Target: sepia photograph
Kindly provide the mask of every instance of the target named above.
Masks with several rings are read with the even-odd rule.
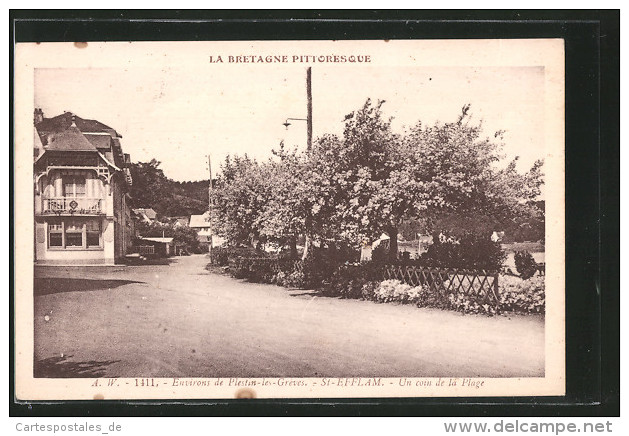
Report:
[[[561,395],[565,392],[564,323],[564,56],[562,39],[498,40],[155,42],[16,44],[16,270],[16,396],[24,400],[103,399],[424,397]]]

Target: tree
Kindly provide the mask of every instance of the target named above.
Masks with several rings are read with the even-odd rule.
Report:
[[[132,163],[130,169],[133,181],[130,191],[131,201],[134,207],[152,208],[161,216],[188,216],[192,214],[201,214],[208,210],[208,181],[184,182],[176,182],[166,176],[160,167],[160,161],[153,159],[149,162]]]
[[[270,175],[268,169],[246,155],[242,157],[234,157],[228,156],[221,166],[222,174],[217,180],[216,187],[213,191],[212,224],[217,233],[225,238],[230,244],[262,244],[266,239],[262,229],[260,216],[264,208],[269,202],[268,178]]]
[[[320,194],[324,200],[313,206],[316,212],[322,209],[328,212],[319,217],[326,221],[319,227],[327,227],[355,246],[372,241],[384,232],[391,238],[390,251],[392,257],[397,256],[397,241],[398,229],[404,218],[423,209],[424,205],[422,182],[413,178],[400,151],[400,137],[392,132],[390,119],[384,119],[381,108],[385,101],[372,102],[369,98],[360,109],[347,115],[342,138],[330,135],[324,136],[317,141],[310,156],[313,172],[311,179],[319,182],[325,189]]]
[[[408,229],[408,222],[415,220],[432,232],[436,226],[449,222],[464,223],[461,233],[468,232],[472,224],[476,233],[488,232],[497,223],[503,223],[531,213],[542,182],[541,160],[522,176],[516,170],[516,159],[500,170],[502,132],[497,132],[492,139],[483,137],[481,123],[472,124],[469,104],[463,107],[461,114],[455,122],[441,123],[425,127],[419,122],[402,136],[392,132],[390,119],[385,119],[381,109],[385,101],[372,102],[369,98],[360,109],[347,115],[342,136],[325,134],[316,140],[311,150],[303,152],[289,151],[281,144],[274,158],[260,164],[246,156],[225,159],[215,196],[215,224],[218,231],[231,242],[271,241],[290,246],[294,254],[296,237],[303,234],[323,244],[343,243],[357,247],[386,233],[390,238],[389,259],[397,258],[397,239],[401,226]]]
[[[503,227],[518,216],[534,212],[526,204],[539,196],[543,177],[541,170],[543,162],[538,160],[526,174],[519,174],[516,170],[517,157],[501,170],[498,164],[502,161],[503,131],[496,132],[492,139],[482,135],[482,123],[473,123],[469,105],[464,105],[456,122],[438,123],[432,126],[424,126],[419,122],[405,135],[402,143],[401,154],[408,163],[411,175],[415,180],[423,182],[423,195],[427,208],[421,213],[428,234],[435,230],[448,230],[463,233],[470,230],[489,233],[498,226]]]

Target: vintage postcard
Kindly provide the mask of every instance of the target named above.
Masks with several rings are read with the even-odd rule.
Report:
[[[564,47],[561,39],[441,40],[17,43],[15,50],[15,303],[16,397],[22,401],[113,399],[344,398],[554,396],[565,394],[564,251]]]

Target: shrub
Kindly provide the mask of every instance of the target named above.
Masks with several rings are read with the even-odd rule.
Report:
[[[226,266],[232,261],[238,258],[256,258],[269,257],[268,253],[246,246],[228,246],[226,247],[217,247],[212,249],[211,257],[211,263],[220,266]]]
[[[501,310],[510,312],[523,313],[545,313],[545,282],[543,276],[532,277],[526,280],[521,279],[514,277],[501,277],[499,284],[500,288]]]
[[[381,282],[368,282],[364,284],[362,289],[363,299],[384,303],[389,302],[397,302],[403,304],[413,304],[419,307],[448,308],[448,299],[440,293],[432,290],[426,285],[422,285],[413,287],[398,280],[386,280]]]
[[[467,314],[483,314],[492,316],[497,314],[500,312],[500,308],[493,304],[486,302],[483,295],[471,292],[469,293],[453,293],[448,295],[448,304],[450,309]]]
[[[324,283],[329,282],[333,275],[343,263],[340,259],[336,258],[333,253],[322,250],[315,250],[312,254],[305,259],[302,264],[302,268],[304,280],[304,287],[317,288],[321,287]]]
[[[383,303],[390,302],[397,302],[404,303],[408,302],[409,297],[408,295],[409,291],[412,287],[409,285],[396,280],[385,280],[374,290],[373,295],[375,301]]]
[[[532,277],[535,273],[537,269],[537,264],[532,255],[527,251],[517,251],[514,256],[515,263],[516,269],[520,275],[521,278],[526,280]]]
[[[293,270],[292,272],[287,272],[281,271],[276,274],[271,282],[281,286],[291,288],[304,288],[306,283],[303,271],[297,271]]]
[[[252,282],[263,283],[271,283],[275,275],[275,272],[273,268],[273,260],[262,258],[235,258],[237,259],[230,260],[229,271],[234,278],[245,279]]]
[[[329,296],[339,296],[345,298],[363,298],[363,287],[367,282],[379,280],[383,274],[379,264],[369,263],[360,264],[347,264],[340,267],[333,273],[328,282],[324,284],[323,293]]]
[[[440,232],[433,235],[433,243],[425,254],[420,259],[419,263],[425,265],[438,267],[495,270],[500,270],[504,261],[506,256],[499,243],[491,241],[489,235],[483,235],[466,233],[459,238]]]

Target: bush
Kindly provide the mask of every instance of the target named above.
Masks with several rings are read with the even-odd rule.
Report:
[[[306,281],[303,272],[294,270],[290,272],[279,271],[273,278],[272,283],[285,287],[290,288],[305,288]]]
[[[493,304],[486,302],[483,295],[471,292],[466,294],[458,292],[459,293],[448,294],[448,307],[452,310],[467,314],[481,314],[493,316],[500,313],[500,308]]]
[[[516,269],[520,275],[521,278],[526,280],[532,277],[535,273],[537,269],[537,264],[532,255],[527,251],[517,251],[514,256],[515,263]]]
[[[543,276],[537,276],[525,280],[514,277],[505,277],[501,276],[499,284],[500,288],[501,310],[510,312],[523,313],[527,314],[532,313],[545,313],[545,282]]]
[[[273,268],[273,260],[264,258],[237,258],[230,261],[229,268],[229,272],[234,278],[245,279],[252,282],[263,283],[272,283],[273,280],[276,274]]]
[[[363,298],[363,287],[367,282],[380,280],[382,276],[382,272],[381,265],[370,262],[362,264],[347,264],[340,267],[334,272],[327,283],[324,283],[323,291],[325,295],[332,296],[339,296],[343,298]]]
[[[335,273],[343,262],[332,255],[321,250],[317,250],[302,262],[302,269],[304,280],[304,287],[313,288],[320,288],[324,283],[329,282],[334,273]]]
[[[463,234],[461,237],[455,237],[441,232],[433,235],[433,243],[428,250],[420,259],[418,263],[424,265],[437,267],[494,270],[492,271],[500,270],[504,261],[506,256],[499,243],[491,241],[490,236],[468,233]]]
[[[413,304],[419,307],[448,308],[448,298],[435,291],[431,291],[427,285],[422,285],[413,287],[398,280],[386,280],[381,282],[368,282],[363,285],[362,292],[363,299],[382,303],[393,302],[397,302],[403,304]]]
[[[268,253],[246,246],[229,246],[225,247],[217,247],[212,249],[211,258],[211,263],[220,266],[225,266],[239,258],[256,258],[269,257]]]

